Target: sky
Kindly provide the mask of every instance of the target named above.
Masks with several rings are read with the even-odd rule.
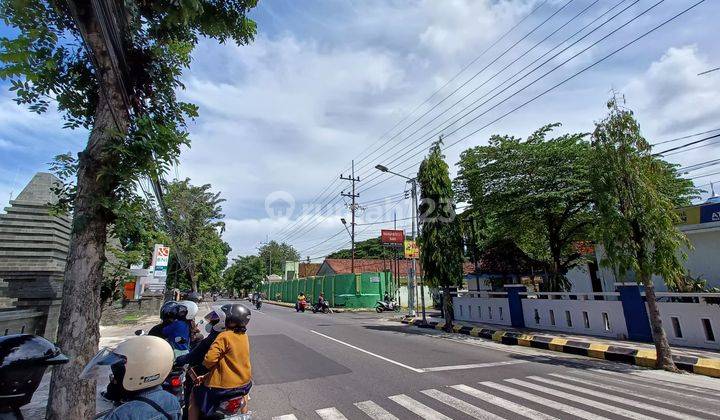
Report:
[[[453,175],[460,152],[470,147],[485,144],[492,133],[525,137],[544,124],[560,122],[557,133],[589,132],[606,113],[605,102],[615,94],[621,95],[637,117],[651,144],[720,128],[720,72],[697,74],[720,66],[720,24],[720,2],[708,0],[642,38],[635,40],[697,1],[595,0],[263,0],[251,14],[259,26],[255,42],[245,47],[202,39],[183,78],[186,87],[178,96],[200,105],[200,117],[190,125],[191,147],[183,151],[179,164],[166,177],[190,178],[193,184],[211,184],[227,201],[223,204],[226,226],[224,237],[233,249],[231,256],[252,254],[267,239],[289,242],[313,261],[350,243],[340,219],[348,217],[349,199],[339,195],[351,190],[351,182],[338,179],[347,175],[354,159],[359,204],[357,238],[378,237],[380,228],[409,228],[409,201],[403,194],[407,187],[403,178],[378,172],[373,166],[380,164],[411,178],[431,142],[443,133],[446,157]],[[6,82],[0,82],[0,201],[15,197],[36,171],[46,171],[55,154],[82,151],[88,132],[65,130],[55,109],[38,116],[15,104]],[[716,158],[720,140],[710,140],[702,147],[666,156],[683,167]],[[687,173],[708,191],[710,181],[720,181],[720,168],[715,166]],[[703,135],[656,146],[658,151],[698,139]],[[11,32],[0,25],[0,34]]]

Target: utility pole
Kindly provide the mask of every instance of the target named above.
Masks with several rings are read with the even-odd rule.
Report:
[[[355,268],[354,264],[355,256],[355,229],[356,221],[355,223],[356,210],[360,207],[356,202],[356,198],[358,198],[360,194],[356,194],[356,182],[360,181],[359,177],[355,178],[354,163],[354,159],[351,164],[351,174],[348,178],[340,174],[340,179],[343,180],[351,181],[351,193],[346,193],[341,190],[341,196],[351,198],[351,203],[349,207],[351,211],[351,227],[350,231],[351,241],[351,272],[355,275]]]
[[[417,242],[416,228],[418,201],[417,194],[417,178],[413,178],[408,181],[411,185],[412,211],[412,240]],[[422,318],[423,324],[427,323],[426,314],[424,280],[420,280],[420,295]],[[415,284],[416,274],[416,259],[411,257],[411,267],[410,276],[412,279],[412,283]],[[419,234],[419,222],[417,228]]]

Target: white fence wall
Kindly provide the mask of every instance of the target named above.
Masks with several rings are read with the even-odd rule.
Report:
[[[510,312],[507,298],[505,293],[480,293],[468,293],[464,295],[453,298],[454,315],[455,319],[462,321],[480,322],[489,324],[493,324],[511,326]]]
[[[627,330],[621,302],[616,300],[570,300],[565,296],[561,296],[566,299],[547,299],[527,298],[522,300],[524,321],[526,327],[565,332],[575,334],[583,334],[601,336],[613,338],[627,338]]]
[[[408,302],[408,288],[403,286],[398,289],[399,293],[399,298],[402,306],[407,308]],[[426,287],[424,288],[425,294],[425,308],[432,308],[433,306],[432,294],[431,293],[430,288]],[[421,300],[420,287],[416,285],[415,291],[416,299],[416,303],[419,308],[422,301]],[[398,298],[397,292],[393,297],[396,299]]]
[[[701,297],[698,303],[682,302],[658,302],[658,306],[662,323],[671,344],[681,346],[689,346],[720,350],[720,305],[705,303]],[[658,297],[678,295],[671,293],[657,293]]]

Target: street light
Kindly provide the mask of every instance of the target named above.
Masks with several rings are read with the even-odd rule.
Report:
[[[411,184],[412,210],[412,240],[416,240],[416,230],[417,210],[418,206],[417,199],[417,179],[413,177],[413,178],[391,171],[384,165],[379,164],[374,167],[382,172],[383,172],[392,174],[402,178]],[[411,261],[411,269],[408,278],[409,300],[408,304],[409,308],[409,314],[414,317],[415,313],[415,284],[416,262],[414,258]],[[422,318],[423,324],[427,322],[426,318],[424,292],[424,282],[420,282],[421,294],[421,304]]]

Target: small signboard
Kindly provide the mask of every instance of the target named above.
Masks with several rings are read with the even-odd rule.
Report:
[[[156,277],[166,277],[168,268],[169,258],[169,247],[164,246],[161,244],[156,244],[155,246],[153,260],[154,271],[153,276]]]
[[[415,240],[405,240],[404,243],[404,250],[405,258],[410,259],[418,259],[419,257],[419,248]]]
[[[405,236],[403,230],[397,230],[381,229],[381,244],[399,245],[403,245]]]
[[[370,277],[370,282],[373,283],[380,283],[380,277],[378,276],[372,276],[374,277]]]

